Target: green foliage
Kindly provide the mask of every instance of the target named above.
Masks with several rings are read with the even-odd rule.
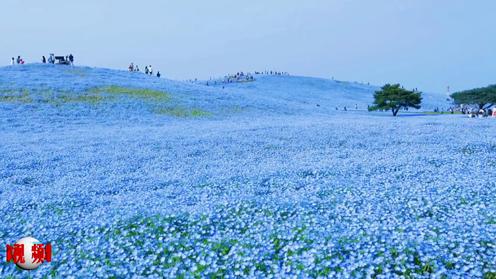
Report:
[[[49,100],[49,104],[50,103],[57,105],[69,103],[86,103],[94,105],[98,104],[106,99],[102,96],[96,95],[73,95],[69,93],[69,94],[57,96],[54,100]]]
[[[454,113],[443,111],[437,111],[439,112],[431,111],[425,111],[427,112],[422,112],[422,114],[427,115],[443,115],[447,114],[445,115],[452,114],[462,114],[462,113],[458,111],[452,112]]]
[[[200,109],[194,109],[192,110],[191,111],[191,116],[194,117],[202,117],[209,116],[212,114],[206,111],[204,111]]]
[[[212,244],[212,250],[221,256],[225,256],[228,255],[233,245],[237,242],[233,241],[231,242],[223,241],[221,242]]]
[[[207,117],[211,115],[211,113],[200,109],[192,109],[190,110],[185,108],[179,107],[165,107],[167,108],[163,108],[156,110],[156,113],[166,115],[177,117],[181,117],[185,118],[190,117],[196,118],[203,117]]]
[[[162,114],[167,115],[178,117],[188,117],[189,115],[188,111],[186,109],[182,108],[174,107],[176,108],[163,108],[159,109],[156,111],[158,114]]]
[[[26,89],[22,89],[18,91],[14,90],[0,90],[0,102],[13,103],[30,103],[33,101],[28,90]]]
[[[31,92],[26,89],[0,89],[0,102],[13,103],[25,103],[40,102],[58,106],[71,103],[85,103],[93,105],[96,105],[106,101],[112,100],[119,96],[124,96],[154,103],[164,103],[170,101],[171,97],[168,93],[156,90],[135,88],[128,88],[112,85],[114,86],[96,87],[84,92],[69,92],[48,88],[39,88]],[[192,115],[196,117],[204,116],[208,113],[200,110],[193,110],[192,112],[188,111],[188,115]]]
[[[90,92],[96,94],[100,93],[104,93],[120,95],[125,95],[131,97],[139,98],[152,101],[158,101],[162,102],[170,100],[170,95],[165,92],[150,89],[130,88],[112,85],[112,86],[101,87],[97,87],[90,90]]]
[[[387,84],[382,87],[380,91],[376,91],[374,95],[374,105],[368,109],[371,111],[380,110],[391,110],[394,116],[396,116],[400,109],[403,108],[413,107],[414,108],[419,109],[422,101],[421,92],[411,91],[407,90],[403,88],[398,84]]]
[[[457,92],[452,94],[451,96],[456,104],[476,105],[481,109],[485,107],[490,107],[496,103],[496,85],[491,85],[486,87]]]

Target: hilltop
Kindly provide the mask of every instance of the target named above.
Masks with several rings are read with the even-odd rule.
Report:
[[[152,77],[139,73],[107,69],[84,67],[75,67],[40,64],[26,65],[0,68],[0,101],[5,104],[14,103],[23,104],[30,108],[42,106],[45,114],[76,113],[80,115],[103,114],[110,118],[137,114],[147,116],[156,114],[175,117],[198,117],[202,116],[219,117],[243,115],[258,116],[268,115],[335,114],[337,108],[340,112],[345,106],[350,110],[365,111],[368,104],[372,104],[372,94],[379,87],[355,83],[329,80],[318,78],[291,76],[271,76],[257,75],[254,82],[210,85],[197,84]],[[423,108],[427,110],[446,105],[441,96],[433,94],[424,94],[425,103]]]

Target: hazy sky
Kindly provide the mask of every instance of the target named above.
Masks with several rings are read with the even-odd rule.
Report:
[[[233,72],[272,69],[289,72],[293,74],[369,82],[380,85],[386,82],[399,82],[410,88],[416,87],[422,90],[445,92],[447,85],[456,90],[496,83],[496,0],[309,0],[305,1],[281,0],[220,0],[142,1],[120,0],[0,0],[0,32],[1,36],[0,55],[7,65],[11,56],[22,55],[28,62],[39,61],[41,56],[53,52],[64,55],[73,52],[77,63],[92,66],[126,69],[130,61],[140,65],[151,64],[165,76],[172,79],[207,78]]]

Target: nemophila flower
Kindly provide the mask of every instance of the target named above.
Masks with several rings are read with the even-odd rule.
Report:
[[[409,276],[417,278],[444,277],[483,277],[486,273],[495,271],[496,201],[492,159],[495,155],[494,138],[488,131],[494,126],[493,122],[451,117],[413,117],[394,119],[357,113],[353,115],[317,115],[308,111],[302,113],[281,108],[280,99],[266,100],[264,108],[273,107],[273,114],[258,108],[260,102],[242,94],[226,96],[180,83],[152,84],[155,90],[166,91],[179,102],[188,102],[193,91],[199,106],[233,106],[249,100],[254,108],[232,118],[221,115],[216,120],[160,118],[154,114],[152,104],[124,96],[118,102],[95,106],[76,102],[57,106],[41,102],[19,105],[0,103],[0,127],[2,138],[0,149],[0,195],[6,202],[0,208],[3,218],[0,227],[0,238],[13,241],[26,234],[41,234],[40,240],[52,242],[57,252],[52,263],[31,273],[33,278],[41,278],[53,269],[59,277],[92,277],[96,275],[122,277],[208,277],[217,272],[227,277],[322,278],[339,278]],[[104,70],[84,68],[94,79],[50,84],[56,94],[68,91],[83,95],[88,89],[117,83],[123,86],[151,86],[146,80],[121,76],[105,79],[97,78]],[[18,274],[13,265],[1,265],[0,278]],[[34,97],[42,99],[42,92],[34,84],[28,86]],[[33,70],[33,75],[46,75]]]

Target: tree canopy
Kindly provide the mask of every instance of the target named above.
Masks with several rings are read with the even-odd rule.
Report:
[[[374,97],[374,105],[369,108],[370,111],[379,110],[391,110],[394,116],[396,116],[400,109],[403,108],[413,107],[414,108],[419,109],[422,101],[421,92],[407,90],[401,87],[400,84],[386,84],[380,90],[375,92]]]
[[[490,85],[490,86],[463,91],[453,93],[451,96],[456,104],[477,105],[479,109],[488,108],[496,104],[496,85]]]

